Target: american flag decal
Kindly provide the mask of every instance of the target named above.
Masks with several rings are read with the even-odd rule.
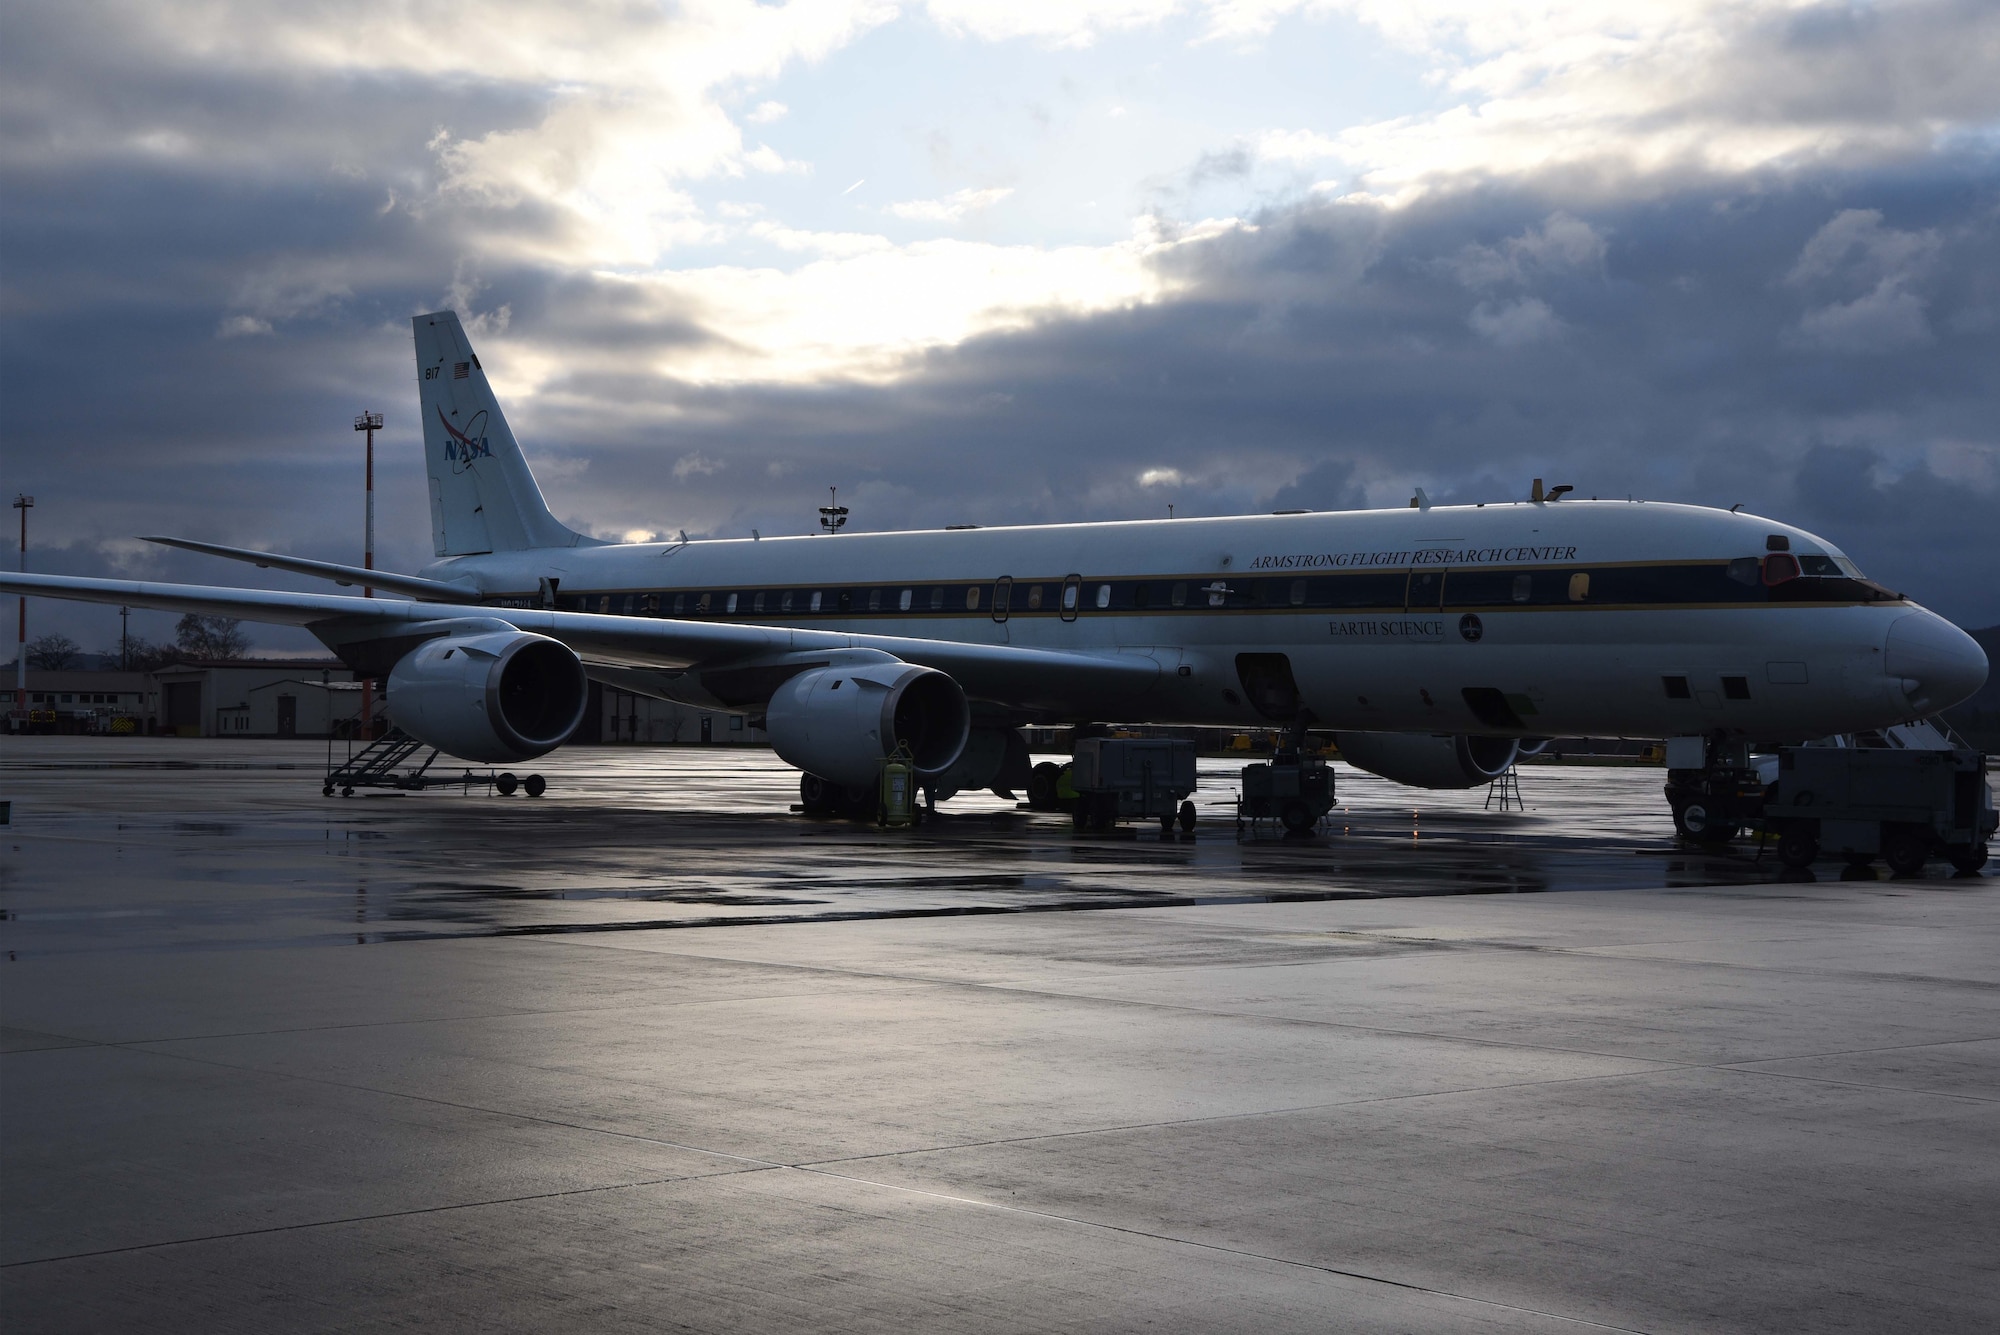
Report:
[[[469,377],[470,369],[470,364],[466,362],[459,362],[454,364],[454,380],[461,380]]]

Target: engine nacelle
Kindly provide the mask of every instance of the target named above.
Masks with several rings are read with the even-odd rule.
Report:
[[[851,787],[872,786],[878,779],[880,761],[906,746],[920,778],[942,774],[959,759],[970,733],[970,711],[963,692],[951,677],[937,670],[899,662],[873,662],[815,669],[790,678],[772,695],[766,710],[766,732],[777,755],[787,763],[825,779]]]
[[[589,699],[588,681],[578,657],[560,642],[538,634],[503,631],[429,639],[397,662],[388,679],[387,711],[394,722],[413,737],[448,754],[478,763],[516,763],[544,755],[568,739],[581,721]]]
[[[1335,735],[1342,758],[1356,767],[1404,785],[1435,789],[1465,789],[1494,780],[1516,761],[1520,743],[1510,738],[1371,732],[1343,732]]]

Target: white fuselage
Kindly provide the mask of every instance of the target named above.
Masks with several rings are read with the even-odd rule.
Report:
[[[542,605],[552,580],[558,608],[1089,652],[1145,653],[1161,664],[1160,681],[1117,720],[1104,718],[1101,700],[1067,709],[1058,697],[1037,719],[1237,725],[1274,721],[1291,687],[1314,727],[1342,730],[1658,737],[1724,730],[1757,738],[1800,739],[1884,726],[1943,707],[1925,699],[1938,686],[1891,669],[1890,626],[1917,617],[1934,643],[1946,622],[1867,583],[1839,551],[1805,531],[1755,516],[1668,503],[1568,501],[1416,509],[542,549],[442,559],[426,575],[475,581],[488,601]],[[1773,586],[1760,563],[1781,544],[1807,575]],[[713,704],[691,672],[661,690],[691,703]]]

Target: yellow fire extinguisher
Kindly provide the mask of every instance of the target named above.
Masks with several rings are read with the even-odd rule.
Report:
[[[906,747],[899,747],[897,754],[883,759],[880,786],[881,823],[888,827],[906,827],[915,823],[916,784],[915,769]]]

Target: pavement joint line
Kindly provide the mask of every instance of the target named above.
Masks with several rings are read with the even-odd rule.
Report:
[[[1472,1304],[1625,1335],[1649,1335],[1645,1331],[1456,1292],[1339,1267],[1068,1215],[891,1183],[809,1167],[797,1167],[797,1172],[979,1208],[1019,1215],[1097,1231],[1102,1231],[1319,1273]]]
[[[1720,1064],[1707,1068],[1728,1073],[1798,1081],[1844,1088],[1863,1089],[1966,1101],[1982,1104],[2000,1104],[2000,1098],[1986,1095],[1848,1080],[1790,1072],[1753,1070],[1737,1064]],[[1774,1060],[1800,1060],[1796,1059],[1769,1059]]]
[[[510,1120],[647,1144],[746,1164],[761,1169],[788,1166],[781,1162],[701,1147],[657,1137],[521,1112],[462,1102],[342,1080],[235,1063],[184,1053],[148,1050],[138,1045],[118,1043],[96,1045],[101,1048],[121,1050],[277,1080],[288,1080],[480,1114]]]
[[[1586,1048],[1530,1043],[1425,1030],[1361,1024],[1317,1017],[1273,1015],[1267,1013],[1206,1008],[1140,998],[1119,997],[973,979],[932,978],[873,969],[846,969],[828,965],[782,961],[755,961],[729,955],[696,954],[698,958],[730,960],[743,963],[767,963],[772,967],[818,973],[932,983],[939,986],[1065,1001],[1167,1011],[1191,1015],[1340,1030],[1455,1043],[1513,1051],[1542,1052],[1566,1056],[1583,1056],[1639,1063],[1668,1070],[1705,1064],[1676,1062]],[[1794,1058],[1780,1057],[1759,1060],[1790,1060]]]
[[[770,1171],[784,1167],[778,1164],[761,1164],[720,1173],[687,1174],[516,1196],[457,1202],[393,1211],[300,1222],[155,1241],[61,1255],[0,1262],[0,1271],[145,1251],[363,1223],[374,1222],[498,1206],[567,1198]]]

